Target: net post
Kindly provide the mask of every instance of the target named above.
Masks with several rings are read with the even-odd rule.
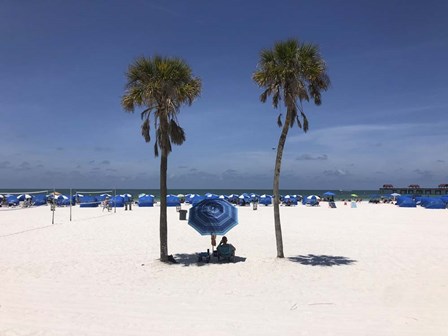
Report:
[[[70,206],[70,221],[72,221],[72,188],[70,188],[70,200],[69,198]]]
[[[51,208],[52,212],[52,224],[54,224],[54,215],[56,207],[56,205],[54,201],[55,193],[55,187],[53,190],[53,198],[51,207],[52,209]]]

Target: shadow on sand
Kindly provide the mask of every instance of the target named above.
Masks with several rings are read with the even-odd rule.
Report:
[[[247,258],[243,257],[235,256],[233,262],[225,261],[218,261],[218,259],[214,257],[212,257],[209,263],[203,261],[199,262],[198,259],[198,254],[194,253],[195,254],[175,254],[174,257],[177,262],[178,263],[183,265],[184,266],[196,265],[197,266],[211,265],[230,264],[234,263],[245,262]]]
[[[318,266],[323,266],[328,267],[346,265],[350,265],[358,261],[341,256],[317,255],[309,254],[307,255],[301,255],[294,257],[289,257],[288,260],[295,262],[305,265]]]

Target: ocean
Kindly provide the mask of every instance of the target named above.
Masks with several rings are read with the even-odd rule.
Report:
[[[316,195],[321,196],[328,191],[335,193],[335,199],[338,200],[354,198],[353,194],[358,196],[355,198],[366,199],[374,198],[372,197],[379,194],[379,190],[311,190],[289,189],[280,189],[280,195],[303,195],[301,196]],[[211,193],[219,195],[241,194],[246,193],[250,194],[253,193],[260,195],[267,194],[272,195],[272,189],[209,189],[169,189],[167,193],[176,195],[181,194],[196,194],[203,195],[206,193]],[[114,190],[98,189],[72,189],[71,193],[94,194],[108,193],[112,195],[129,194],[136,198],[142,193],[155,195],[157,199],[160,195],[160,189],[118,189]],[[53,188],[47,189],[0,189],[0,194],[14,193],[15,194],[45,192],[49,193],[53,192]],[[70,189],[56,189],[56,191],[68,196],[70,193]]]

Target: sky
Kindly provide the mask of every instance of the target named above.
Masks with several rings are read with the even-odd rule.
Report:
[[[311,126],[307,134],[297,128],[290,129],[283,156],[280,188],[285,189],[323,189],[334,190],[377,189],[386,183],[400,187],[414,184],[429,187],[448,182],[448,69],[446,61],[448,57],[448,2],[431,0],[350,0],[292,1],[128,0],[26,1],[0,0],[0,189],[17,188],[86,188],[99,189],[126,188],[153,189],[159,187],[159,158],[154,157],[153,143],[146,144],[140,132],[140,111],[126,113],[119,103],[124,93],[128,66],[138,57],[159,55],[182,58],[202,82],[202,95],[190,106],[180,108],[179,121],[186,133],[186,142],[181,146],[174,146],[168,160],[168,189],[191,188],[272,189],[274,163],[280,131],[276,121],[285,108],[274,109],[270,101],[261,104],[259,97],[262,91],[252,79],[261,50],[271,48],[277,42],[292,38],[318,45],[327,65],[332,87],[322,95],[323,105],[303,104]]]

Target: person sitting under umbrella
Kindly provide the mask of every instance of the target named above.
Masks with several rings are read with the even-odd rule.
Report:
[[[223,236],[217,248],[217,251],[218,259],[226,259],[231,260],[234,258],[236,249],[232,244],[228,244],[227,236]]]

